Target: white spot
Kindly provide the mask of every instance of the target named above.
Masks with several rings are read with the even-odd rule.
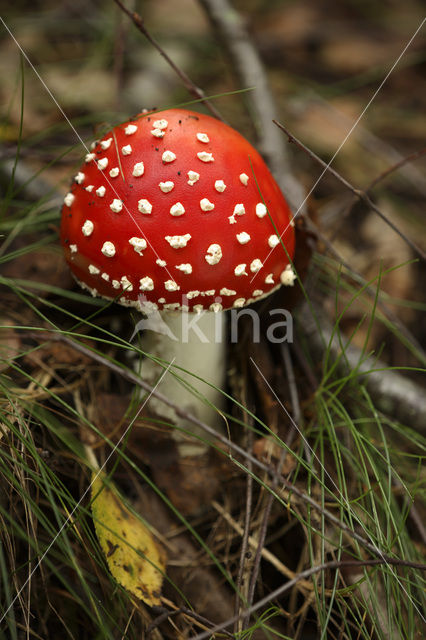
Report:
[[[191,274],[192,272],[192,265],[188,263],[183,263],[179,265],[176,265],[176,269],[180,270],[181,271],[186,274]]]
[[[108,166],[108,158],[105,157],[99,160],[98,159],[97,165],[98,169],[103,170]]]
[[[158,303],[162,304],[166,303],[166,298],[162,297],[158,299]]]
[[[126,126],[124,130],[125,131],[125,135],[130,135],[134,134],[137,130],[138,128],[137,126],[133,124],[130,124]]]
[[[95,149],[96,145],[97,147],[98,141],[96,140],[91,143],[89,148],[92,150]]]
[[[171,292],[178,291],[180,288],[178,284],[175,281],[171,280],[167,280],[164,284],[166,290]]]
[[[85,157],[85,162],[88,163],[95,159],[96,155],[95,153],[87,153]]]
[[[109,241],[106,241],[103,245],[101,250],[103,254],[107,257],[112,257],[115,255],[116,251],[115,247],[113,243]]]
[[[151,133],[154,137],[159,138],[163,138],[165,134],[165,132],[158,128],[156,128],[151,130]]]
[[[233,306],[239,308],[243,307],[245,305],[246,299],[244,298],[239,298],[235,300]]]
[[[126,156],[131,154],[132,152],[132,148],[130,144],[122,147],[121,152],[122,150],[122,154]]]
[[[76,244],[72,244],[68,247],[70,248],[70,252],[72,253],[76,253],[78,250],[78,248]]]
[[[152,205],[149,201],[145,199],[142,199],[138,201],[138,210],[143,214],[151,214],[152,210]]]
[[[104,272],[104,273],[101,274],[101,278],[105,280],[107,282],[109,282],[110,278],[110,275],[109,274]]]
[[[121,279],[121,284],[122,288],[129,292],[133,291],[133,286],[132,284],[127,277],[128,276],[122,276]]]
[[[168,303],[163,305],[163,308],[167,310],[176,310],[180,308],[181,306],[179,302],[174,302],[176,303]]]
[[[294,219],[295,215],[294,217],[290,219],[289,225],[292,227],[296,226],[295,225]]]
[[[110,204],[110,208],[114,213],[118,213],[122,211],[123,205],[122,201],[118,199],[114,199],[112,203]]]
[[[132,175],[135,177],[139,177],[143,175],[144,173],[144,164],[143,162],[139,162],[134,165]]]
[[[220,295],[225,296],[229,296],[236,295],[236,291],[235,291],[225,287],[220,290]]]
[[[222,193],[225,191],[226,187],[226,185],[223,180],[216,180],[214,186],[214,187],[217,192]]]
[[[185,210],[183,206],[180,202],[176,202],[170,209],[170,214],[175,217],[182,216],[185,212]]]
[[[202,211],[209,211],[213,210],[215,205],[206,198],[203,198],[200,202],[200,207]]]
[[[120,282],[117,280],[113,279],[112,281],[112,285],[114,289],[119,289],[120,287]]]
[[[295,281],[296,281],[296,275],[293,270],[291,264],[287,265],[285,269],[280,275],[280,280],[283,285],[288,286],[293,286]]]
[[[268,244],[270,248],[275,248],[279,243],[280,245],[280,239],[276,234],[272,234],[274,235],[269,236],[268,240]]]
[[[142,301],[139,301],[140,311],[145,314],[148,315],[158,310],[158,306],[156,303],[146,300]]]
[[[194,305],[193,310],[195,312],[198,314],[199,314],[204,310],[204,306],[201,304],[196,304],[198,305]]]
[[[259,259],[255,259],[251,262],[250,267],[251,272],[256,273],[263,267],[263,264],[261,260]]]
[[[142,291],[152,291],[154,288],[154,284],[153,279],[147,276],[140,279],[140,284],[139,289]]]
[[[156,260],[156,264],[160,266],[161,267],[166,267],[166,263],[167,264],[165,260],[159,258]]]
[[[119,298],[119,303],[124,306],[129,307],[136,307],[139,311],[140,309],[139,301],[131,300],[125,298],[125,296],[123,296]]]
[[[240,182],[245,186],[247,186],[249,180],[249,176],[247,174],[243,173],[242,172],[239,176]]]
[[[183,248],[187,246],[187,244],[191,238],[191,235],[188,233],[184,235],[168,236],[166,236],[165,239],[170,245],[171,247],[176,249],[181,248]]]
[[[192,186],[199,180],[200,176],[201,175],[197,172],[191,170],[187,172],[188,180],[189,181],[187,181],[190,186]]]
[[[214,302],[216,303],[212,303],[209,307],[209,310],[214,312],[217,313],[223,310],[223,305],[217,302]]]
[[[234,214],[228,217],[229,223],[230,224],[236,224],[237,220],[236,222],[235,216]]]
[[[111,145],[113,138],[111,137],[106,140],[100,142],[101,149],[103,150],[107,150]]]
[[[274,277],[272,273],[271,273],[266,276],[265,281],[266,284],[274,284]]]
[[[100,273],[100,269],[91,264],[90,264],[88,268],[89,273],[93,275],[96,275]]]
[[[236,237],[239,243],[243,245],[247,244],[251,239],[250,235],[246,232],[242,232],[238,234],[236,234]]]
[[[109,171],[109,173],[110,177],[114,178],[118,176],[119,174],[119,168],[117,167],[113,168]]]
[[[237,276],[246,275],[248,275],[246,271],[246,263],[244,263],[236,266],[234,270],[234,274]]]
[[[236,215],[240,216],[245,214],[246,213],[245,208],[243,204],[240,203],[235,205],[233,213],[234,217]]]
[[[147,243],[145,239],[143,238],[137,237],[133,237],[128,240],[129,244],[133,246],[135,252],[139,254],[139,255],[143,255],[142,253],[147,247]]]
[[[211,265],[216,265],[221,259],[223,255],[221,246],[218,244],[211,244],[208,248],[205,257],[206,262]]]
[[[196,290],[190,290],[186,295],[187,299],[189,300],[199,296],[200,295],[200,291]]]
[[[102,186],[98,188],[95,193],[100,197],[104,197],[104,196],[106,192],[106,188],[103,186]]]
[[[262,291],[264,290],[257,289],[255,290],[254,290],[252,294],[254,296],[252,297],[257,297],[262,296],[264,292]]]
[[[208,152],[199,152],[198,151],[197,156],[201,161],[206,163],[213,162],[214,160],[213,154]]]
[[[84,182],[85,178],[85,174],[82,172],[78,172],[76,176],[75,175],[74,180],[77,184],[81,184]]]
[[[256,216],[260,218],[262,218],[266,216],[267,214],[267,210],[266,206],[262,203],[258,203],[255,210],[256,212]]]
[[[87,185],[89,186],[85,187],[85,190],[90,193],[93,191],[94,187],[94,185]]]
[[[64,198],[64,203],[67,207],[71,207],[71,206],[75,199],[75,197],[72,193],[68,193]]]
[[[173,181],[168,181],[164,182],[160,182],[159,185],[160,190],[164,193],[167,193],[171,191],[174,187],[175,186]]]
[[[91,235],[94,229],[94,225],[92,221],[90,220],[86,220],[83,225],[82,227],[82,231],[83,235],[87,237]]]
[[[167,128],[168,124],[168,121],[164,119],[160,119],[162,120],[158,120],[154,121],[153,126],[154,128],[162,130]]]
[[[201,293],[202,296],[211,296],[215,295],[215,291],[214,289],[212,290],[207,290]]]
[[[163,163],[169,163],[173,162],[176,158],[176,154],[169,150],[165,150],[162,155],[162,159]]]
[[[203,143],[209,143],[210,141],[208,135],[204,133],[197,133],[196,136],[197,140]]]

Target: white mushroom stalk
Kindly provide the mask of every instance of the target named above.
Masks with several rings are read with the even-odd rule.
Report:
[[[140,344],[143,351],[164,361],[164,365],[160,365],[150,358],[145,358],[141,364],[140,371],[144,379],[154,387],[160,378],[164,368],[171,364],[170,368],[160,383],[159,388],[180,409],[195,416],[221,433],[225,433],[225,423],[222,413],[225,409],[223,390],[226,379],[226,357],[225,312],[171,312],[150,312],[136,327],[143,330]],[[204,454],[208,446],[205,433],[191,422],[177,416],[174,410],[153,397],[150,401],[150,409],[158,415],[178,426],[173,432],[181,456],[186,457]],[[188,432],[192,433],[196,437],[188,437]]]

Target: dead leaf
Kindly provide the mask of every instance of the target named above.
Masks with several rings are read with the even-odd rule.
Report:
[[[144,524],[126,507],[117,491],[111,483],[105,485],[105,474],[101,472],[94,472],[92,478],[92,511],[96,533],[105,556],[110,570],[116,581],[133,594],[150,606],[156,606],[161,604],[161,588],[166,564],[164,551],[154,538],[148,527]]]

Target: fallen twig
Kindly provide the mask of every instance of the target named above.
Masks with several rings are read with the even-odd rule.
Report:
[[[274,120],[274,124],[285,133],[288,138],[289,142],[294,143],[321,166],[330,173],[360,200],[371,209],[398,235],[424,260],[426,259],[426,253],[414,241],[409,238],[391,221],[387,217],[371,200],[365,192],[356,188],[343,177],[333,168],[318,156],[291,133],[278,121]]]
[[[287,151],[271,125],[273,120],[277,115],[275,102],[272,96],[264,67],[257,50],[254,46],[241,16],[232,6],[228,0],[199,0],[209,19],[219,35],[227,50],[231,61],[231,66],[243,86],[252,89],[245,96],[250,108],[250,112],[254,117],[255,125],[258,137],[258,145],[268,165],[286,197],[293,208],[298,211],[304,200],[304,191],[291,170]]]
[[[378,175],[368,186],[365,190],[368,194],[377,184],[386,178],[391,174],[397,171],[403,167],[407,164],[412,162],[425,155],[426,153],[426,148],[423,148],[403,158]]]
[[[131,11],[125,7],[121,0],[114,0],[120,8],[133,22],[136,27],[157,50],[179,77],[189,93],[202,102],[216,118],[223,120],[223,119],[218,111],[206,97],[202,89],[196,86],[185,72],[175,64],[157,41],[153,37],[147,29],[142,18],[137,12]]]
[[[296,585],[298,581],[305,579],[322,572],[335,569],[339,570],[348,567],[359,567],[363,568],[386,564],[401,567],[406,567],[422,571],[426,571],[426,565],[409,561],[394,559],[390,562],[386,562],[378,559],[367,559],[365,560],[350,560],[330,561],[310,568],[297,574],[294,578],[267,595],[245,611],[241,615],[250,615],[264,606],[281,597],[286,592]],[[214,627],[191,638],[191,640],[205,640],[211,636],[211,634],[225,629],[235,622],[235,618],[232,618]]]

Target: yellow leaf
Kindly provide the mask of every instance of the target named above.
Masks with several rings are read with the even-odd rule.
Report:
[[[162,604],[160,600],[162,582],[165,569],[165,556],[162,549],[155,540],[149,529],[124,505],[118,493],[111,484],[107,486],[104,482],[105,474],[93,472],[92,477],[92,511],[96,532],[110,570],[115,579],[130,592],[151,606]]]

